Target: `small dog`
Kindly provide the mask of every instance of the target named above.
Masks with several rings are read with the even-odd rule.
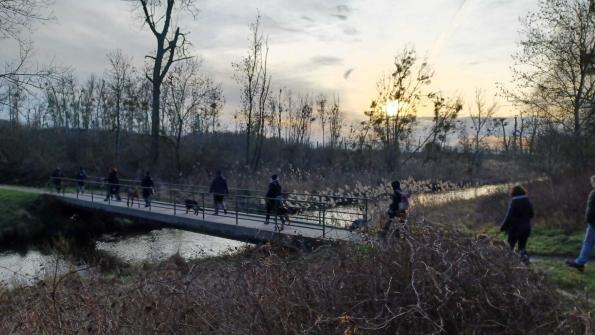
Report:
[[[140,207],[140,199],[138,190],[137,190],[133,188],[129,188],[128,190],[127,188],[127,207],[130,207],[134,205],[134,201],[136,198],[138,206]]]
[[[366,220],[362,219],[357,219],[352,222],[348,229],[351,233],[352,232],[361,228],[367,228],[368,223]]]
[[[194,214],[197,215],[200,213],[198,212],[202,210],[198,204],[198,202],[194,200],[190,199],[185,199],[186,214],[188,214],[190,210],[193,210]]]

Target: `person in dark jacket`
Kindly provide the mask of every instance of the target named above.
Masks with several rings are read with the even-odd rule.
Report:
[[[389,219],[383,227],[380,234],[383,238],[389,232],[391,225],[396,218],[401,222],[405,221],[407,214],[407,209],[405,203],[409,204],[407,198],[408,194],[402,191],[400,181],[396,180],[391,183],[391,185],[393,192],[391,196],[391,202],[389,206],[388,213]],[[398,230],[396,233],[398,234]]]
[[[112,168],[106,180],[107,184],[107,193],[106,197],[103,201],[108,201],[112,195],[115,196],[115,197],[117,201],[121,201],[121,198],[119,194],[120,187],[118,175],[118,172],[116,168]]]
[[[62,183],[63,175],[61,170],[60,167],[58,167],[52,172],[51,177],[51,179],[55,189],[57,193],[61,193],[60,192],[62,188],[61,185]]]
[[[588,198],[586,211],[585,214],[585,223],[587,224],[587,228],[581,251],[578,257],[574,260],[567,260],[566,263],[569,266],[575,268],[581,272],[585,271],[584,270],[584,266],[588,261],[590,257],[591,252],[595,243],[595,175],[593,175],[590,180],[592,188],[593,188]]]
[[[533,206],[528,197],[527,192],[523,187],[517,185],[512,188],[509,194],[511,198],[506,216],[501,226],[501,231],[506,232],[508,236],[508,242],[512,251],[517,246],[522,260],[528,262],[529,258],[526,249],[527,242],[531,232],[531,221],[534,216]]]
[[[85,190],[85,182],[87,178],[87,175],[85,170],[81,167],[79,169],[79,173],[78,173],[76,178],[77,180],[77,193],[79,193],[83,194]]]
[[[269,224],[270,215],[273,211],[277,216],[278,209],[281,204],[282,188],[278,180],[278,176],[275,174],[271,176],[271,181],[269,184],[267,192],[265,196],[266,198],[266,213],[265,224]]]
[[[145,202],[145,207],[150,207],[151,205],[151,198],[154,192],[154,183],[151,177],[150,172],[147,171],[145,175],[141,181],[142,195]]]
[[[216,176],[211,183],[209,192],[213,194],[214,206],[215,210],[214,214],[218,216],[219,208],[223,208],[224,214],[227,214],[227,210],[224,202],[225,196],[229,194],[228,186],[226,179],[222,175],[222,171],[217,171]]]

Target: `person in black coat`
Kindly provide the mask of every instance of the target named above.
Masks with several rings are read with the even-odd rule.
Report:
[[[85,182],[87,178],[87,175],[85,170],[81,167],[80,166],[79,172],[77,175],[76,180],[77,178],[77,193],[84,193],[85,189]]]
[[[221,207],[226,215],[227,211],[224,200],[225,196],[229,193],[228,187],[226,179],[222,176],[222,172],[217,170],[216,176],[211,183],[209,192],[213,194],[214,205],[215,211],[214,215],[218,215],[219,211]]]
[[[142,195],[145,202],[145,207],[150,207],[151,203],[151,196],[152,196],[154,192],[153,187],[154,187],[154,183],[151,177],[150,172],[146,172],[146,174],[145,175],[141,181]]]
[[[271,181],[269,184],[267,192],[265,196],[266,198],[266,215],[265,224],[269,224],[270,214],[274,211],[276,216],[279,207],[281,204],[282,188],[278,180],[278,176],[275,174],[271,176]]]
[[[61,185],[62,183],[63,175],[61,170],[60,167],[57,167],[53,172],[51,175],[51,179],[55,189],[57,193],[61,193],[60,192],[62,188]]]
[[[510,196],[511,198],[506,216],[501,226],[501,231],[506,232],[508,236],[508,243],[513,251],[516,245],[523,261],[528,261],[528,255],[526,251],[527,242],[531,232],[531,221],[534,216],[533,206],[528,197],[527,192],[523,187],[517,185],[512,188],[510,192]]]
[[[117,201],[121,201],[121,198],[119,194],[120,185],[119,183],[118,172],[116,168],[112,168],[106,180],[107,182],[107,193],[106,197],[103,201],[108,201],[113,194],[115,196]]]

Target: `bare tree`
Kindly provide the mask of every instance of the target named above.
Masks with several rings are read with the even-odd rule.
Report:
[[[122,50],[116,50],[109,53],[107,56],[110,66],[107,72],[107,80],[112,96],[112,100],[114,127],[113,128],[116,134],[115,139],[115,161],[118,165],[120,155],[122,120],[122,114],[125,90],[127,86],[131,85],[131,77],[132,79],[134,69],[132,65],[132,59],[123,55]]]
[[[433,153],[440,151],[447,143],[448,136],[454,132],[456,128],[456,123],[459,113],[463,108],[463,101],[459,98],[452,100],[444,97],[441,93],[437,94],[433,95],[433,112],[432,125],[430,128],[430,134],[428,139],[424,145],[426,148],[426,153],[428,158],[432,158]]]
[[[58,70],[50,64],[43,67],[37,66],[33,66],[30,61],[32,50],[32,43],[26,38],[22,36],[25,31],[31,32],[35,23],[46,22],[52,19],[52,15],[44,12],[53,2],[52,0],[0,0],[0,40],[12,40],[17,46],[19,53],[17,59],[11,62],[5,63],[5,68],[0,74],[0,80],[7,81],[14,84],[39,86],[39,79],[49,78]]]
[[[523,28],[519,51],[512,56],[515,61],[513,76],[513,88],[504,91],[511,99],[537,111],[542,118],[546,118],[570,133],[579,136],[595,122],[593,103],[595,99],[595,17],[593,2],[588,0],[543,0],[538,2],[538,8],[521,21]]]
[[[330,147],[333,148],[337,147],[339,144],[339,140],[341,136],[342,125],[343,119],[343,114],[340,108],[340,101],[339,96],[335,97],[332,105],[328,112],[328,120],[330,140]]]
[[[194,16],[196,9],[194,5],[194,0],[129,0],[141,5],[143,20],[150,30],[156,39],[156,49],[153,56],[145,56],[153,62],[151,73],[146,73],[146,78],[152,83],[151,126],[152,143],[151,147],[153,163],[157,163],[159,155],[160,118],[161,86],[170,68],[174,62],[189,58],[185,56],[189,43],[186,38],[186,34],[181,31],[175,19],[179,15],[181,11],[187,11]]]
[[[479,167],[481,162],[480,157],[482,153],[486,148],[487,145],[486,140],[492,134],[492,129],[490,121],[493,119],[498,107],[495,102],[489,105],[488,106],[485,100],[484,93],[478,89],[475,94],[475,109],[470,110],[470,119],[472,123],[471,127],[472,131],[473,162],[476,167]]]
[[[238,63],[232,63],[235,79],[241,86],[241,112],[245,122],[246,140],[245,157],[246,155],[246,164],[250,164],[255,169],[258,165],[262,148],[262,143],[264,135],[266,118],[266,110],[268,103],[271,77],[267,74],[268,52],[269,50],[267,42],[260,31],[261,21],[260,13],[258,13],[255,22],[250,25],[250,44],[248,54],[242,58]],[[252,155],[252,142],[255,134],[257,137],[254,155]]]
[[[316,99],[316,109],[320,123],[322,132],[322,147],[326,146],[325,145],[325,133],[328,116],[327,105],[328,101],[326,97],[322,94],[320,94]]]
[[[220,85],[216,85],[210,77],[201,74],[201,62],[195,59],[189,59],[178,63],[174,66],[168,75],[164,83],[164,97],[166,97],[164,105],[169,125],[170,133],[175,139],[176,162],[179,171],[181,168],[180,155],[180,151],[182,136],[190,130],[193,129],[198,132],[207,131],[211,125],[214,127],[220,110],[224,101]]]
[[[417,110],[425,95],[424,90],[430,83],[433,73],[425,60],[420,62],[414,49],[406,47],[403,52],[394,58],[394,72],[387,76],[383,76],[378,83],[378,95],[372,102],[369,110],[364,113],[368,118],[363,125],[363,131],[370,136],[369,141],[382,143],[387,153],[387,165],[391,168],[399,169],[402,146],[409,140],[416,120]],[[389,111],[389,107],[393,107],[394,111]]]

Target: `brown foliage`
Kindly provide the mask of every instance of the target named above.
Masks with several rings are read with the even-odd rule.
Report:
[[[590,321],[575,311],[569,313],[561,298],[540,276],[518,262],[518,258],[505,249],[493,246],[489,241],[463,238],[459,234],[434,227],[413,227],[412,232],[403,232],[403,238],[378,246],[342,244],[323,246],[313,253],[300,256],[269,245],[250,249],[238,255],[188,263],[175,257],[153,268],[146,268],[132,278],[123,279],[68,277],[58,282],[49,280],[36,286],[5,293],[0,298],[0,333],[76,333],[119,334],[172,333],[190,334],[203,333],[226,334],[350,334],[389,333],[426,334],[431,333],[534,334],[553,333],[566,334],[581,333]]]

